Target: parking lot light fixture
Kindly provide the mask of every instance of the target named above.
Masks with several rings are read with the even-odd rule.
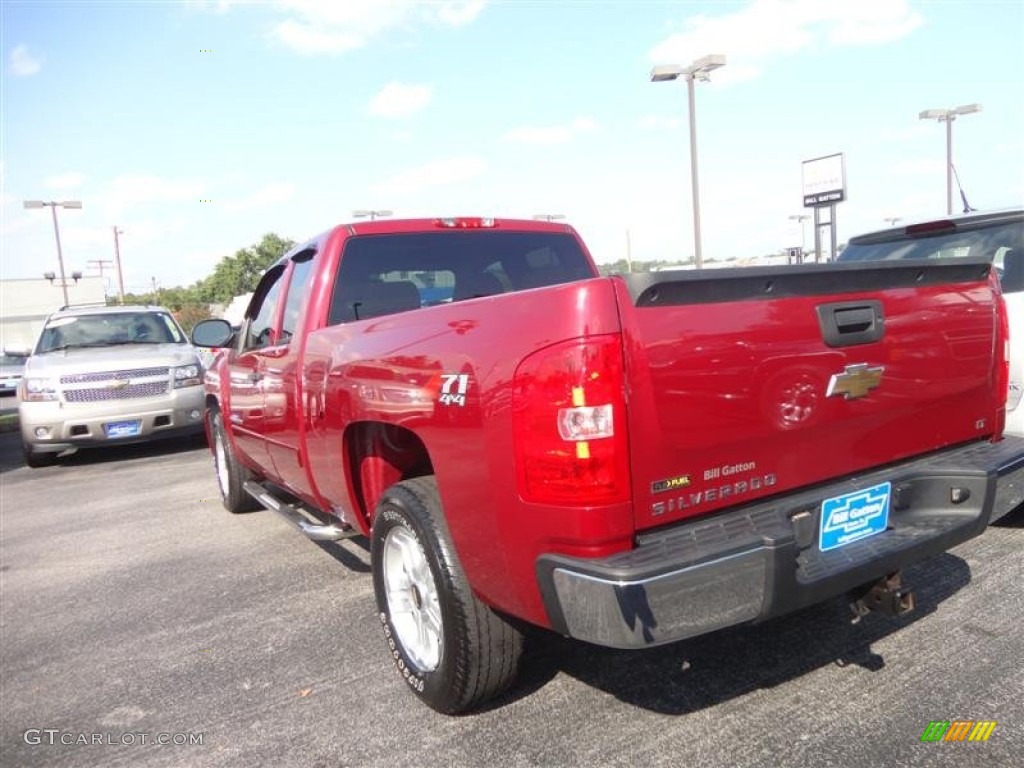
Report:
[[[66,277],[59,233],[58,221],[56,211],[58,207],[70,209],[82,209],[82,202],[77,200],[53,201],[31,200],[25,200],[22,205],[27,209],[37,209],[47,207],[51,209],[54,227],[62,292],[63,292],[63,306],[70,305],[67,289]]]
[[[566,217],[562,214],[535,214],[533,217],[534,220],[539,220],[551,222],[556,220],[560,220]]]
[[[695,81],[708,82],[710,72],[725,65],[726,57],[720,54],[711,54],[698,59],[688,66],[670,65],[662,65],[653,67],[650,74],[650,82],[666,82],[675,80],[682,76],[687,82],[688,88],[692,199],[693,205],[695,256],[695,266],[698,270],[703,267],[702,245],[701,241],[700,220],[695,103]]]
[[[372,221],[379,217],[389,217],[394,213],[390,210],[382,209],[358,209],[353,211],[352,215],[356,218],[368,218]]]
[[[946,123],[946,175],[947,197],[947,215],[952,215],[953,209],[952,198],[953,169],[952,152],[952,124],[957,116],[981,111],[981,104],[974,103],[947,109],[932,109],[921,111],[918,119],[932,119]]]

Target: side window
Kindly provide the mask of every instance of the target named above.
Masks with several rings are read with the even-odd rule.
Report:
[[[249,331],[244,344],[244,349],[248,350],[262,348],[276,343],[275,330],[273,324],[277,313],[285,268],[284,265],[278,265],[270,270],[262,279],[254,295],[246,316],[254,317],[249,326]]]
[[[285,305],[281,331],[281,343],[287,343],[296,332],[305,294],[312,272],[314,251],[310,250],[302,253],[293,258],[293,267],[285,301]]]

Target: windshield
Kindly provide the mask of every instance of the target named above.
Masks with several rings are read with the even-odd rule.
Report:
[[[860,261],[910,259],[987,258],[994,263],[1005,293],[1024,290],[1024,219],[1015,221],[958,226],[956,230],[942,229],[932,232],[925,231],[907,232],[901,228],[890,236],[883,232],[852,239],[839,256],[838,261]]]
[[[20,369],[24,367],[27,357],[28,356],[5,352],[0,357],[0,368],[5,369]]]
[[[168,314],[160,312],[124,312],[56,318],[45,326],[36,351],[37,354],[67,349],[137,344],[185,343],[184,337],[176,323]]]

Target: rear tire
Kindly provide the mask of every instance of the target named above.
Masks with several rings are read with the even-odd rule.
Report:
[[[55,464],[59,454],[52,452],[33,452],[30,445],[23,443],[23,454],[26,465],[31,468],[41,468],[51,466]]]
[[[430,707],[447,715],[472,709],[506,689],[516,678],[523,647],[523,634],[507,620],[475,597],[456,557],[445,522],[434,476],[400,482],[387,490],[378,505],[371,536],[371,554],[374,588],[379,614],[391,656],[410,689]]]
[[[213,438],[212,446],[216,475],[224,508],[234,514],[253,511],[260,507],[259,503],[243,489],[243,484],[254,477],[251,471],[240,464],[234,454],[219,411],[211,413],[211,430]]]

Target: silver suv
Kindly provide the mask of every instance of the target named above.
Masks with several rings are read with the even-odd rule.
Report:
[[[49,316],[33,352],[26,364],[18,395],[18,410],[25,460],[31,468],[52,464],[60,453],[76,449],[199,433],[203,431],[203,369],[196,352],[171,314],[166,308],[147,306],[65,308]]]

